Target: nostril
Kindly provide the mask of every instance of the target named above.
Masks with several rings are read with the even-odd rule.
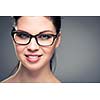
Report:
[[[35,52],[39,50],[37,49],[32,49],[28,48],[27,50],[30,52]]]

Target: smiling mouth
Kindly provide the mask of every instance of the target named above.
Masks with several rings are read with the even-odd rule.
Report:
[[[39,61],[42,55],[24,55],[26,56],[26,60],[29,62],[34,63]]]

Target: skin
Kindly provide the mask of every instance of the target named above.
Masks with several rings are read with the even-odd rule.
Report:
[[[56,83],[60,82],[54,75],[51,71],[50,68],[50,60],[54,52],[55,48],[57,48],[59,46],[61,37],[60,35],[55,41],[53,45],[52,46],[42,47],[44,46],[39,46],[36,42],[34,38],[32,38],[31,42],[27,45],[18,45],[14,43],[15,50],[17,57],[20,61],[20,67],[16,73],[14,75],[7,79],[2,82],[19,82],[17,83],[22,82],[20,83],[27,82],[33,82],[40,83],[38,82],[47,83]],[[43,31],[48,30],[53,34],[56,34],[56,31],[54,26],[51,20],[47,17],[43,17],[41,16],[37,17],[33,17],[25,16],[26,17],[21,17],[18,21],[17,26],[17,30],[23,30],[33,35],[35,35]],[[26,55],[41,55],[41,57],[37,57],[31,58],[24,56]]]

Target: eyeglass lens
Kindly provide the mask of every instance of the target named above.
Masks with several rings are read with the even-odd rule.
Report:
[[[18,44],[26,45],[26,44],[30,43],[31,39],[34,37],[36,41],[39,45],[44,46],[52,45],[54,41],[57,36],[58,35],[55,35],[51,33],[52,34],[48,33],[50,34],[46,33],[40,33],[36,35],[32,35],[26,32],[22,32],[24,31],[20,32],[22,31],[18,32],[17,31],[13,33],[13,37],[15,42]]]

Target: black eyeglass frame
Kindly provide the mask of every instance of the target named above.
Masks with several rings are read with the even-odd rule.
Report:
[[[15,43],[19,45],[28,45],[31,41],[32,38],[35,38],[36,42],[39,46],[49,46],[53,45],[53,44],[55,40],[59,35],[59,33],[55,35],[53,34],[48,34],[52,36],[53,36],[53,40],[51,44],[49,45],[43,45],[39,44],[37,37],[38,36],[44,33],[45,32],[41,32],[35,35],[32,35],[25,31],[20,30],[22,31],[18,30],[19,31],[13,30],[12,30],[11,35]],[[18,32],[23,32],[29,35],[29,39],[30,38],[28,43],[24,44],[18,43],[15,41],[14,36],[15,33],[20,33]]]

